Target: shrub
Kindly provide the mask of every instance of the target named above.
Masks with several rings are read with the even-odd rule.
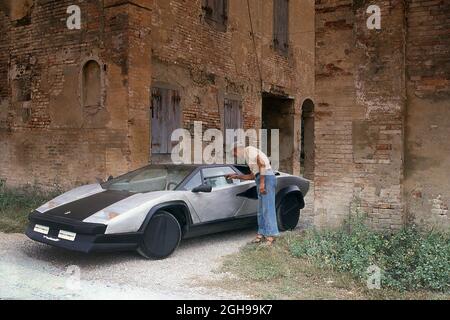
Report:
[[[20,188],[7,188],[4,180],[0,180],[0,231],[7,232],[23,232],[27,223],[28,214],[31,210],[35,209],[52,198],[55,197],[58,191],[52,192],[45,192],[34,186],[28,186]]]
[[[450,291],[450,238],[448,234],[434,232],[428,233],[420,232],[416,226],[408,226],[397,232],[388,234],[374,231],[367,227],[364,217],[357,215],[344,223],[342,227],[333,231],[319,231],[315,230],[307,231],[305,235],[291,242],[290,251],[293,256],[310,260],[317,266],[349,273],[362,282],[366,282],[368,266],[376,265],[382,269],[382,286],[398,290],[408,290],[427,289],[439,291]]]

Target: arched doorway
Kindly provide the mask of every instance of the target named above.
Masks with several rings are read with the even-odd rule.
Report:
[[[314,158],[315,154],[314,119],[314,102],[310,99],[306,99],[303,103],[302,107],[301,128],[301,155],[300,157],[301,173],[304,177],[310,180],[314,180]]]

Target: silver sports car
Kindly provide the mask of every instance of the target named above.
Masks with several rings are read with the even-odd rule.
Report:
[[[33,240],[59,247],[84,252],[90,252],[124,250],[136,250],[146,258],[162,259],[173,253],[182,239],[257,225],[256,215],[258,202],[255,182],[226,179],[229,174],[246,174],[250,172],[247,166],[232,165],[150,165],[145,167],[99,184],[94,184],[78,187],[55,198],[32,212],[29,217],[30,223],[26,232],[27,236]],[[301,209],[305,206],[304,198],[309,188],[309,181],[303,178],[277,172],[277,188],[276,203],[279,231],[291,230],[297,226]]]

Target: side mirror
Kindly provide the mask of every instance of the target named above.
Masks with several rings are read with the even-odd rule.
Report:
[[[194,193],[210,193],[212,190],[212,186],[207,184],[204,184],[192,189],[193,194]]]
[[[114,176],[110,175],[107,180],[108,181],[110,181],[114,178],[112,177]]]

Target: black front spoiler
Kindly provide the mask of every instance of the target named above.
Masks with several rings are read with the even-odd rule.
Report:
[[[66,219],[59,217],[54,217],[44,214],[35,212],[29,215],[30,222],[25,234],[32,240],[54,246],[74,251],[87,253],[94,252],[108,252],[133,250],[137,249],[142,238],[142,233],[105,234],[106,229],[106,225],[87,223]],[[60,230],[76,233],[74,241],[59,238],[59,234]],[[44,234],[34,231],[36,224],[49,227],[48,233]]]

